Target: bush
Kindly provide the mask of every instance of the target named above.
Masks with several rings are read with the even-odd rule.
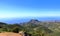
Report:
[[[19,33],[20,29],[17,27],[13,29],[12,32],[17,33]]]

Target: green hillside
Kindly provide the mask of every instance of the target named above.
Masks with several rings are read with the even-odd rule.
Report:
[[[43,22],[36,20],[31,20],[31,21],[23,23],[19,24],[21,23],[17,24],[9,24],[1,22],[0,23],[0,32],[13,32],[18,33],[19,31],[23,31],[29,34],[31,34],[31,36],[60,36],[60,22]]]

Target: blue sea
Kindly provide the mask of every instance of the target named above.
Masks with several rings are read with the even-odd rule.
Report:
[[[9,23],[9,24],[20,23],[27,22],[31,20],[32,19],[33,19],[41,21],[52,20],[59,20],[60,22],[60,17],[32,17],[34,18],[29,17],[26,17],[22,18],[0,18],[0,22]]]

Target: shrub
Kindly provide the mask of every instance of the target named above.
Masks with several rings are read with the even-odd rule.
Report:
[[[19,30],[21,30],[17,27],[13,29],[12,32],[17,33],[19,33]]]

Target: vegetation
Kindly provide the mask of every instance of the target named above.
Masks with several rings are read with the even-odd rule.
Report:
[[[60,22],[43,22],[36,20],[32,20],[30,21],[25,23],[17,24],[9,24],[1,22],[0,23],[0,32],[12,32],[19,33],[19,31],[23,31],[26,32],[26,33],[31,35],[32,36],[60,36]]]

